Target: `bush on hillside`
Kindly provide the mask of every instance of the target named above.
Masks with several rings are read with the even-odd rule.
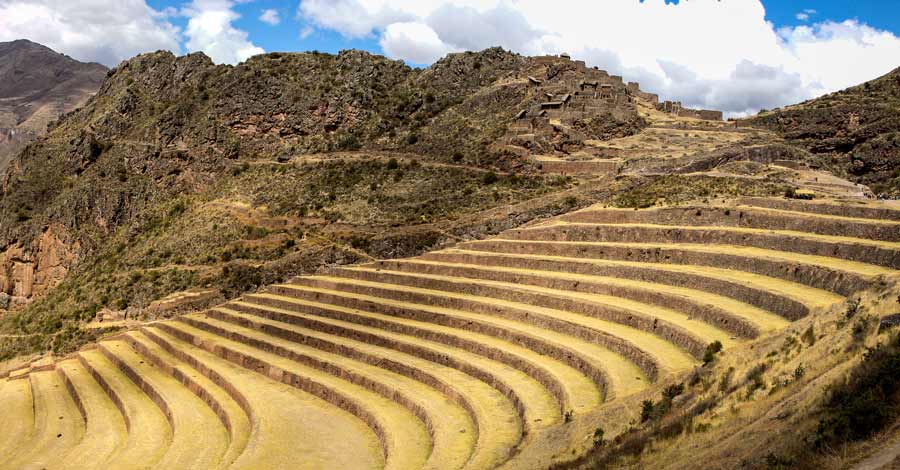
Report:
[[[896,336],[888,345],[881,344],[867,350],[861,363],[857,365],[844,381],[834,386],[830,392],[830,397],[824,407],[824,416],[820,421],[815,432],[813,443],[816,448],[822,450],[835,447],[854,441],[866,439],[880,431],[900,417],[900,336]]]

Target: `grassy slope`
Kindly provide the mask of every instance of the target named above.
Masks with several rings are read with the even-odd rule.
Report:
[[[842,302],[792,324],[789,328],[763,336],[759,340],[718,355],[713,363],[647,390],[616,409],[602,411],[597,415],[578,422],[569,436],[587,435],[583,442],[588,454],[573,462],[558,464],[555,468],[579,469],[600,468],[742,468],[842,468],[862,458],[890,437],[891,424],[900,416],[887,395],[875,402],[887,418],[875,425],[869,402],[852,398],[866,395],[878,382],[883,390],[896,394],[895,373],[898,339],[896,330],[878,331],[878,318],[896,311],[898,286],[896,280],[876,286],[848,302]],[[676,383],[684,384],[684,390],[671,401],[664,400],[665,388]],[[644,422],[641,413],[643,399],[653,401],[654,410]],[[599,427],[606,432],[603,444],[595,445],[591,435]],[[882,356],[872,356],[870,352],[881,344]],[[839,392],[852,399],[835,399]],[[867,390],[855,389],[858,383]]]
[[[452,236],[444,232],[455,225],[472,234],[491,229],[496,213],[483,211],[534,199],[521,221],[573,205],[559,197],[536,199],[572,188],[570,179],[490,172],[495,160],[482,157],[485,145],[506,121],[493,107],[474,117],[456,111],[436,122],[434,118],[478,95],[480,89],[525,63],[525,58],[497,49],[450,56],[425,72],[411,69],[404,64],[353,50],[338,54],[269,54],[234,67],[213,65],[202,53],[177,58],[167,53],[144,54],[122,64],[108,76],[99,93],[82,109],[63,117],[49,134],[20,153],[0,182],[0,246],[20,245],[33,254],[37,248],[35,241],[51,224],[63,227],[65,247],[77,246],[77,259],[63,283],[46,297],[0,319],[0,358],[42,349],[67,351],[98,333],[80,328],[100,309],[143,308],[168,294],[191,288],[213,288],[226,297],[329,264],[350,263],[375,257],[415,254]],[[332,150],[352,151],[373,147],[374,152],[331,155]],[[393,159],[382,151],[417,150]],[[420,143],[408,137],[412,134],[426,136]]]

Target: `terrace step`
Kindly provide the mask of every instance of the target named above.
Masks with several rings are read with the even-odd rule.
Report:
[[[611,391],[565,363],[522,346],[518,343],[473,331],[468,331],[433,323],[319,302],[300,298],[263,293],[244,296],[245,301],[262,306],[300,311],[324,318],[352,323],[397,334],[408,335],[424,341],[434,342],[461,349],[469,353],[500,362],[530,376],[555,393],[562,406],[569,405],[569,409],[578,412],[593,409],[602,402],[604,389],[608,395]]]
[[[671,308],[683,312],[692,318],[698,318],[740,337],[753,338],[760,333],[784,327],[789,323],[777,315],[729,297],[677,286],[605,276],[580,275],[575,273],[458,263],[448,263],[418,259],[378,261],[373,266],[381,269],[415,273],[462,277],[474,280],[489,280],[612,296],[644,302],[648,304]]]
[[[489,315],[533,325],[537,327],[593,342],[590,346],[601,355],[612,350],[637,364],[649,376],[655,373],[662,376],[672,372],[693,367],[696,363],[687,349],[674,345],[673,340],[693,347],[696,355],[701,356],[707,343],[694,339],[687,331],[672,327],[668,328],[669,341],[635,327],[624,325],[604,318],[612,313],[594,304],[575,305],[570,302],[554,302],[555,298],[532,296],[524,289],[515,292],[516,285],[488,281],[472,284],[451,280],[429,288],[412,287],[386,279],[382,282],[364,280],[354,277],[311,276],[298,279],[294,284],[338,290],[355,294],[369,295],[421,305],[438,305],[469,313]],[[584,313],[573,313],[562,308],[572,308]],[[652,330],[653,321],[649,320],[645,326]],[[367,273],[364,271],[349,271],[345,274]],[[659,323],[660,330],[672,326]],[[380,273],[373,271],[377,280],[381,278]],[[544,307],[546,303],[560,308]],[[600,344],[609,349],[602,352]],[[406,280],[415,280],[411,275]]]
[[[776,277],[847,296],[871,284],[872,280],[878,276],[899,274],[897,270],[881,266],[826,256],[805,254],[777,249],[732,245],[699,239],[695,243],[691,241],[691,236],[701,233],[691,229],[681,230],[647,226],[580,226],[559,230],[523,230],[510,232],[510,238],[496,240],[550,241],[588,244],[595,247],[605,247],[607,256],[611,259],[624,259],[633,258],[635,252],[643,253],[649,250],[666,251],[665,255],[674,262],[684,264],[713,265]],[[589,236],[584,231],[594,231],[593,239],[578,240]],[[666,239],[666,233],[673,242]],[[608,233],[610,240],[604,240]],[[654,241],[654,235],[660,237]]]
[[[386,460],[386,468],[421,468],[426,462],[431,452],[431,440],[423,422],[405,407],[352,383],[280,356],[195,327],[182,321],[175,321],[160,324],[167,332],[178,335],[213,352],[221,357],[241,366],[310,393],[324,400],[332,406],[345,410],[373,429],[382,443]]]
[[[370,344],[240,312],[222,307],[205,312],[208,317],[232,323],[338,356],[366,363],[370,367],[383,369],[420,383],[413,384],[415,388],[430,387],[421,395],[421,399],[434,398],[435,404],[426,403],[420,407],[433,415],[442,411],[438,408],[430,412],[427,408],[447,407],[450,402],[465,411],[465,421],[471,418],[473,435],[468,461],[460,461],[470,468],[481,468],[495,466],[506,458],[523,437],[521,420],[525,417],[506,396],[488,384],[454,369],[395,350]],[[432,454],[432,460],[440,461],[444,467],[450,467],[453,460],[467,455],[457,448],[456,454],[446,458],[437,458],[438,453]],[[453,416],[454,409],[444,417],[444,421]],[[435,442],[435,448],[441,447],[441,443]],[[440,392],[439,396],[433,397],[435,391]],[[389,386],[397,386],[387,381]]]
[[[34,412],[34,432],[29,441],[25,442],[5,458],[3,464],[7,469],[35,469],[56,468],[65,463],[64,458],[84,437],[85,424],[77,407],[60,376],[53,369],[29,373],[28,378],[31,384]]]
[[[850,217],[770,208],[738,205],[726,207],[704,206],[671,207],[639,210],[602,208],[595,206],[561,216],[557,220],[569,222],[598,223],[649,223],[671,225],[703,225],[760,228],[801,232],[823,235],[843,236],[892,242],[900,242],[900,221]]]
[[[80,351],[77,358],[120,411],[124,419],[128,433],[125,445],[106,462],[109,468],[125,468],[148,469],[155,468],[167,451],[172,439],[172,430],[164,414],[155,403],[98,349]]]
[[[67,359],[56,364],[56,369],[62,378],[85,423],[84,439],[73,451],[66,455],[60,468],[81,469],[102,466],[117,452],[124,448],[128,435],[123,415],[83,365],[76,359]]]
[[[558,422],[563,412],[571,408],[569,403],[558,403],[553,392],[528,375],[503,363],[457,348],[407,335],[314,315],[241,301],[233,301],[214,311],[237,314],[274,321],[281,325],[293,325],[301,327],[305,334],[312,332],[324,333],[330,341],[338,342],[344,340],[355,346],[364,344],[368,348],[378,348],[416,358],[457,371],[491,385],[506,396],[518,408],[520,417],[525,423],[526,429],[543,427]],[[470,380],[458,378],[454,381]]]
[[[223,388],[247,411],[251,421],[251,433],[248,445],[238,458],[229,468],[236,470],[316,468],[382,468],[384,464],[382,449],[374,432],[356,417],[312,395],[223,359],[209,351],[218,349],[215,343],[204,343],[204,339],[191,337],[164,322],[142,328],[143,334]]]
[[[296,284],[272,286],[273,291],[279,294],[320,301],[363,310],[374,309],[381,313],[417,320],[435,323],[459,329],[476,330],[509,341],[515,341],[531,349],[550,356],[579,370],[600,385],[610,384],[609,389],[626,392],[641,388],[646,384],[647,376],[655,380],[659,366],[649,357],[629,344],[619,343],[630,349],[643,368],[639,367],[633,359],[626,359],[621,355],[588,341],[543,327],[501,317],[478,314],[457,309],[391,299],[354,292]],[[321,282],[318,278],[305,281],[301,278],[299,282]],[[343,283],[337,284],[351,289],[353,284]],[[616,338],[607,337],[611,343]]]
[[[482,266],[549,271],[565,274],[609,277],[639,282],[646,282],[690,289],[730,297],[781,317],[783,321],[801,318],[809,312],[810,305],[803,303],[803,298],[792,297],[788,294],[771,292],[767,288],[767,284],[782,281],[740,271],[701,267],[690,269],[676,265],[609,260],[547,254],[541,254],[540,250],[528,250],[534,246],[511,244],[494,246],[499,251],[480,251],[481,246],[473,246],[469,249],[447,249],[423,255],[416,259],[427,262],[469,264]]]
[[[335,269],[332,274],[338,277],[393,284],[423,289],[441,290],[450,293],[460,293],[498,299],[588,316],[601,321],[614,323],[651,333],[672,343],[681,344],[684,349],[690,350],[696,347],[701,354],[707,344],[715,340],[721,340],[727,347],[734,343],[730,333],[704,322],[696,322],[687,314],[662,306],[656,306],[618,296],[576,291],[481,278],[473,279],[463,276],[409,272],[379,268],[371,266],[359,266],[350,268]]]
[[[158,466],[162,468],[184,468],[193,465],[203,468],[215,468],[228,447],[228,435],[215,413],[201,400],[176,380],[138,354],[123,340],[112,340],[99,343],[99,350],[116,365],[159,406],[165,415],[172,429],[172,443]]]
[[[228,432],[228,445],[227,450],[222,457],[219,466],[224,468],[234,462],[241,454],[248,444],[251,428],[248,414],[234,398],[225,390],[193,368],[183,362],[155,343],[143,333],[139,331],[130,331],[122,337],[132,348],[154,365],[178,381],[210,407]]]
[[[900,206],[892,206],[882,203],[874,203],[868,202],[860,204],[856,201],[827,201],[820,202],[770,198],[744,197],[735,201],[740,205],[761,207],[819,214],[858,218],[900,221]]]
[[[21,379],[11,380],[0,380],[0,416],[4,417],[3,431],[0,435],[0,455],[9,458],[15,455],[16,451],[23,448],[24,444],[30,441],[35,431],[35,418],[34,414],[32,389],[30,381]]]
[[[510,232],[512,238],[525,239],[605,242],[677,243],[731,245],[753,247],[765,249],[776,246],[781,251],[832,258],[891,269],[900,269],[900,243],[830,235],[821,235],[783,230],[757,228],[638,223],[615,223],[554,222]]]
[[[473,454],[480,430],[466,409],[438,390],[417,380],[391,371],[389,363],[381,363],[382,368],[337,354],[332,353],[303,344],[303,339],[299,334],[288,339],[289,331],[281,328],[282,335],[277,335],[260,320],[242,325],[237,322],[228,322],[211,312],[184,316],[180,320],[193,326],[250,346],[264,350],[298,363],[344,379],[405,407],[425,423],[433,443],[433,451],[429,460],[435,468],[438,462],[445,468],[462,468]],[[485,436],[491,441],[499,441],[499,450],[486,445],[482,448],[487,454],[494,453],[500,454],[490,457],[483,454],[476,459],[482,466],[491,466],[503,460],[503,453],[513,447],[519,439],[514,430],[520,427],[514,408],[507,401],[508,411],[494,416],[501,419],[503,429],[497,429],[498,433]],[[502,408],[504,400],[500,395],[500,401],[494,403]]]
[[[522,254],[535,254],[607,261],[621,261],[666,265],[666,269],[684,272],[711,272],[705,268],[712,268],[721,277],[730,272],[740,278],[763,281],[760,287],[765,290],[792,298],[810,307],[826,306],[838,302],[867,285],[874,279],[870,275],[862,277],[846,270],[847,265],[839,263],[835,259],[753,248],[719,245],[661,244],[549,241],[503,239],[495,239],[488,241],[468,242],[460,246],[467,250]]]

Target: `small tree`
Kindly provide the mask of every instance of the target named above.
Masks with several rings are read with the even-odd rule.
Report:
[[[653,417],[654,407],[654,402],[651,400],[644,400],[642,403],[641,418],[641,422],[643,423],[649,420]]]
[[[593,441],[595,446],[598,447],[602,446],[604,443],[604,438],[605,432],[602,427],[597,427],[593,434]]]
[[[704,354],[703,361],[705,365],[711,363],[715,359],[715,355],[721,351],[723,347],[722,343],[718,339],[708,345]]]

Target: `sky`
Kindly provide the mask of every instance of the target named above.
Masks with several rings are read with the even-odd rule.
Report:
[[[692,107],[724,110],[727,116],[741,116],[797,102],[871,80],[900,66],[900,2],[893,0],[445,0],[0,0],[0,41],[28,38],[80,60],[99,62],[111,67],[135,54],[163,49],[179,54],[202,50],[217,63],[236,64],[263,52],[315,50],[334,53],[350,47],[382,54],[414,66],[427,66],[448,53],[498,46],[527,55],[566,53],[632,81],[639,81],[643,89]]]

